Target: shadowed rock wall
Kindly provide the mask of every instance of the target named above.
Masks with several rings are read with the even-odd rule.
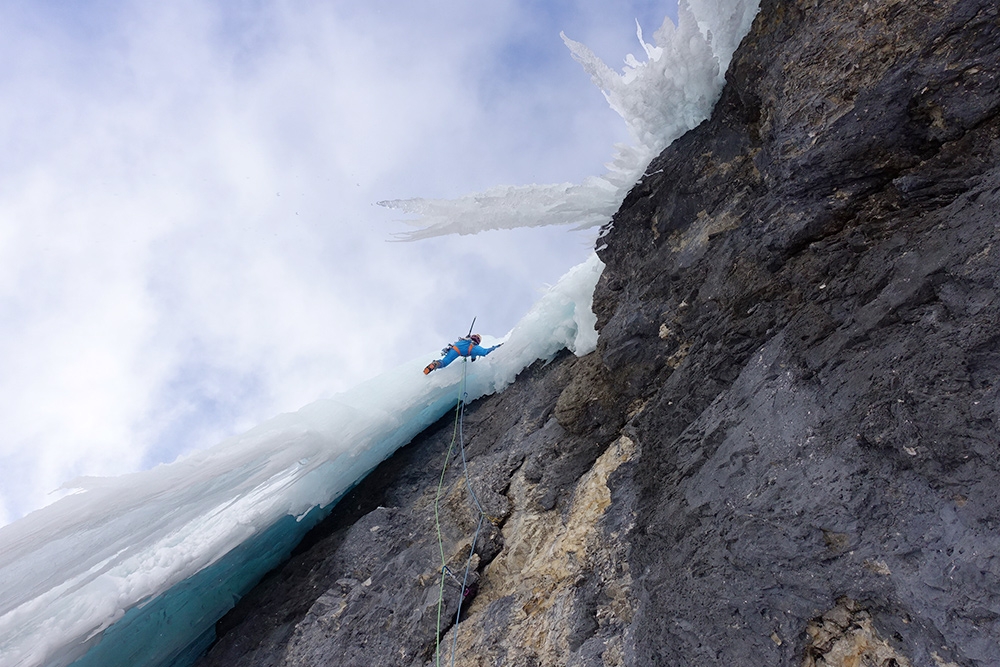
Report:
[[[735,58],[714,117],[667,148],[629,195],[601,242],[606,269],[594,297],[601,335],[596,353],[531,368],[506,392],[471,405],[465,422],[471,479],[491,519],[475,548],[476,571],[461,623],[451,628],[461,585],[446,579],[445,665],[457,633],[456,665],[1000,665],[1000,243],[1000,15],[987,0],[798,2],[769,0]],[[219,624],[220,639],[201,665],[422,665],[434,660],[440,559],[432,503],[453,423],[447,417],[366,480],[287,566],[272,575]],[[458,467],[447,474],[442,521],[446,558],[461,569],[477,519]]]

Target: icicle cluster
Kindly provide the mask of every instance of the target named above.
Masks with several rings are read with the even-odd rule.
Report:
[[[622,74],[613,71],[586,46],[563,35],[564,42],[604,94],[611,108],[623,118],[634,143],[617,145],[606,175],[589,178],[580,184],[504,186],[450,200],[419,198],[378,202],[383,206],[421,217],[406,222],[418,229],[397,235],[401,240],[414,240],[449,234],[473,234],[485,230],[570,224],[582,229],[607,224],[631,187],[640,179],[651,160],[673,141],[708,118],[723,89],[725,72],[740,41],[745,36],[759,7],[759,0],[698,0],[694,3],[680,2],[676,27],[668,17],[654,35],[652,44],[645,42],[640,26],[636,31],[647,60],[641,62],[629,54]]]

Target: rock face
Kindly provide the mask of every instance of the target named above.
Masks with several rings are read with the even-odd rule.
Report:
[[[441,475],[455,420],[448,416],[376,471],[343,502],[285,567],[274,573],[218,625],[219,640],[199,665],[424,665],[430,663],[465,665],[843,665],[1000,666],[1000,299],[1000,12],[988,0],[847,0],[839,3],[769,0],[734,59],[725,92],[712,118],[667,148],[628,197],[601,242],[606,269],[594,297],[601,333],[597,352],[579,360],[568,355],[527,370],[509,390],[468,407],[463,424],[470,482],[487,517],[473,546],[478,518],[458,459]],[[442,553],[449,566],[438,624]],[[439,478],[441,545],[434,510]],[[472,573],[460,582],[473,545]]]

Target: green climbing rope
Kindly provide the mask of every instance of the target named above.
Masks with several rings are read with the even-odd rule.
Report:
[[[446,577],[451,576],[458,581],[454,574],[449,570],[444,550],[444,542],[441,529],[440,512],[440,502],[446,474],[457,442],[462,456],[463,470],[467,487],[479,514],[478,524],[470,548],[460,589],[455,620],[456,627],[460,619],[463,598],[466,592],[476,543],[486,517],[479,500],[472,487],[468,472],[467,461],[464,446],[464,437],[463,428],[465,399],[466,401],[467,359],[463,359],[463,372],[458,395],[452,439],[447,452],[440,476],[435,498],[434,513],[441,565],[437,618],[435,654],[435,667],[441,667],[441,631]],[[450,664],[454,667],[457,651],[457,630],[455,631]]]

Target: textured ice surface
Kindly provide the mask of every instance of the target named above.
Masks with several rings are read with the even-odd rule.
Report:
[[[438,354],[433,351],[351,390],[273,419],[245,433],[176,462],[122,477],[77,479],[72,486],[81,490],[0,529],[0,665],[67,665],[92,650],[80,664],[164,664],[213,627],[214,622],[266,572],[280,562],[321,514],[316,508],[327,507],[380,462],[455,406],[463,364],[455,364],[424,377],[421,368]],[[526,366],[566,348],[585,355],[597,344],[591,296],[603,266],[594,254],[553,286],[504,339],[504,346],[467,367],[469,400],[503,389]],[[105,643],[101,634],[120,619]],[[498,342],[484,335],[484,344]]]
[[[401,239],[412,240],[447,234],[473,234],[485,230],[570,224],[583,228],[606,224],[619,207],[629,189],[640,179],[651,160],[673,141],[708,118],[724,87],[725,72],[739,43],[747,33],[759,8],[759,0],[696,0],[680,3],[676,27],[667,17],[650,44],[645,41],[640,28],[637,33],[645,57],[642,62],[630,54],[620,74],[601,61],[589,48],[562,35],[567,46],[604,94],[612,109],[624,119],[633,143],[616,147],[606,174],[574,184],[503,186],[453,199],[411,199],[384,201],[379,204],[419,217],[405,221],[417,229],[399,235]]]
[[[444,414],[456,401],[463,365],[455,364],[425,377],[420,369],[437,354],[431,352],[338,396],[273,419],[244,434],[171,464],[116,478],[76,480],[72,486],[80,491],[0,529],[0,666],[141,664],[160,665],[194,655],[210,639],[215,620],[263,574],[280,561],[327,507],[382,460]],[[702,0],[680,7],[677,27],[666,21],[648,45],[639,34],[646,62],[631,58],[621,75],[604,65],[586,47],[566,38],[566,43],[626,122],[635,145],[618,147],[607,174],[578,184],[503,187],[455,200],[413,200],[385,202],[386,206],[421,215],[410,238],[549,224],[599,225],[607,222],[652,158],[674,139],[707,118],[722,89],[724,70],[757,11],[757,1]],[[503,389],[527,365],[567,347],[582,356],[596,347],[596,320],[590,308],[593,289],[603,267],[595,255],[571,271],[530,310],[493,354],[469,366],[469,400]]]

